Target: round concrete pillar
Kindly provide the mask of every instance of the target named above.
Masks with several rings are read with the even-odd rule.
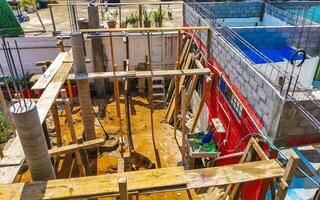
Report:
[[[36,105],[33,101],[25,99],[25,101],[21,101],[11,106],[10,111],[12,115],[14,123],[16,127],[21,144],[24,151],[25,157],[30,170],[33,181],[44,181],[56,178],[55,174],[48,151],[47,146]]]
[[[95,121],[94,115],[92,109],[92,105],[90,93],[89,81],[84,79],[82,80],[78,80],[76,81],[77,85],[79,98],[82,117],[84,128],[85,139],[87,140],[91,140],[96,138],[95,132],[94,119]],[[81,33],[71,33],[71,39],[73,58],[74,59],[73,63],[73,67],[76,73],[87,73],[85,61],[84,47],[83,43],[83,39]]]

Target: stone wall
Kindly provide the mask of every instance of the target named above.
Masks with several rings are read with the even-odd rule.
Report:
[[[242,95],[246,98],[249,104],[253,107],[257,114],[264,122],[266,131],[270,137],[274,138],[281,113],[282,108],[284,103],[278,92],[269,81],[265,79],[249,61],[235,48],[221,36],[220,36],[214,31],[211,43],[211,51],[213,56],[224,70],[226,74],[240,91]],[[185,20],[187,24],[191,26],[203,25],[210,24],[197,16],[197,15],[189,6],[185,5]],[[207,39],[206,32],[202,31],[197,31],[197,35],[204,45],[205,44]]]

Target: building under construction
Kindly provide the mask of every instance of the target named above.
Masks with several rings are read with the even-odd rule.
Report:
[[[320,72],[319,52],[320,38],[320,3],[315,1],[301,2],[268,2],[260,1],[238,2],[200,2],[194,0],[166,2],[109,3],[84,2],[73,0],[61,1],[35,13],[39,27],[33,27],[34,21],[17,23],[15,16],[21,12],[19,8],[10,8],[6,1],[0,0],[0,16],[7,23],[0,23],[1,43],[0,52],[1,88],[0,92],[1,112],[5,119],[1,121],[0,148],[0,199],[219,199],[320,199],[320,94],[319,90]]]

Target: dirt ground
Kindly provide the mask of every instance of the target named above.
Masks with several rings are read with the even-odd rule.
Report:
[[[70,28],[67,7],[65,6],[54,6],[52,9],[55,22],[56,26],[56,29],[64,33],[70,32]],[[176,4],[171,6],[171,8],[173,15],[173,20],[170,20],[167,18],[168,6],[162,6],[162,9],[166,11],[166,16],[164,21],[163,26],[181,26],[183,22],[182,15],[182,4]],[[53,28],[50,13],[49,8],[37,10],[40,16],[45,27],[46,31],[45,33],[41,33],[41,35],[52,35]],[[29,21],[21,23],[22,26],[25,31],[43,30],[40,22],[38,17],[37,17],[36,13],[30,13],[28,15],[30,19]],[[121,10],[121,16],[122,21],[133,12],[138,10],[138,4],[134,5],[123,6]],[[78,19],[83,18],[87,19],[88,17],[87,10],[86,6],[80,6],[79,4],[78,9]],[[99,8],[100,18],[100,24],[102,25],[106,24],[106,20],[103,20],[102,13],[102,7]],[[154,10],[158,8],[158,6],[146,5],[147,10],[150,11]],[[121,0],[121,3],[134,3],[140,1],[128,0]],[[157,0],[145,0],[142,2],[160,2]],[[29,33],[26,35],[39,35],[39,33]],[[87,3],[87,1],[80,0],[82,1],[76,1],[79,3]],[[57,1],[61,4],[66,4],[66,1]],[[114,10],[116,7],[109,7],[110,11]],[[119,21],[117,25],[119,27]]]
[[[146,98],[138,96],[133,96],[131,103],[131,127],[134,147],[136,151],[147,157],[154,163],[156,163],[156,158],[153,146],[152,139],[150,117],[150,111]],[[159,150],[159,154],[161,165],[161,167],[172,167],[181,165],[181,154],[178,146],[173,134],[173,128],[168,124],[163,122],[165,111],[165,107],[164,103],[159,103],[155,105],[155,110],[153,115],[154,119],[154,127],[156,144]],[[110,152],[102,152],[95,158],[91,158],[90,161],[91,169],[93,169],[94,174],[102,175],[103,174],[111,173],[110,169],[116,168],[119,156],[119,147],[116,151]],[[119,121],[116,114],[116,104],[110,98],[110,103],[107,104],[106,117],[100,120],[108,135],[118,136],[119,132]],[[73,160],[70,154],[65,156],[61,157],[56,167],[57,178],[77,177],[78,175],[77,168],[72,164],[74,159]],[[181,191],[177,192],[171,192],[156,194],[139,196],[139,199],[149,199],[153,200],[164,199],[200,199],[201,197],[197,196],[194,191]],[[61,108],[59,112],[62,136],[64,145],[67,145],[71,140],[68,126],[66,120],[65,113]],[[83,132],[82,118],[81,118],[79,106],[74,106],[72,113],[74,122],[74,126],[79,138]],[[17,175],[15,182],[30,182],[31,180],[30,172],[26,171],[21,175]],[[123,125],[123,129],[126,130],[125,112],[125,108],[123,96],[121,98],[121,122]],[[104,137],[104,132],[96,118],[95,124],[96,132],[98,138]],[[56,139],[52,133],[51,136],[51,142],[55,144]],[[97,114],[98,110],[98,106],[93,107]],[[50,119],[47,127],[51,128]],[[127,150],[127,139],[125,138],[126,143],[125,147]],[[102,198],[105,199],[116,199],[114,198]]]

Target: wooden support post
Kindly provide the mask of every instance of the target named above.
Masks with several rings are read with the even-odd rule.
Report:
[[[178,69],[182,68],[180,67],[181,63],[181,31],[178,31],[178,40],[177,53],[178,57],[177,55]]]
[[[128,197],[127,182],[127,179],[124,177],[120,177],[118,181],[119,189],[120,196],[120,200],[126,200],[130,199]]]
[[[199,105],[198,109],[195,116],[194,117],[192,125],[190,129],[191,134],[192,133],[194,132],[198,121],[204,105],[206,99],[209,94],[209,93],[211,89],[212,83],[212,79],[213,77],[211,73],[210,77],[207,77],[206,82],[206,87],[200,102]]]
[[[125,94],[125,105],[126,121],[127,135],[128,139],[129,149],[132,150],[134,149],[132,137],[131,130],[130,110],[130,103],[129,99],[130,89],[130,83],[128,79],[126,79],[125,82],[125,88],[124,86]],[[125,71],[129,71],[129,65],[128,60],[124,60],[123,62],[124,68],[127,70]]]
[[[188,108],[190,104],[192,96],[198,81],[199,75],[195,75],[197,74],[193,75],[192,80],[191,86],[189,91],[188,94],[187,98],[186,99],[186,107]]]
[[[49,10],[51,18],[52,25],[53,29],[53,33],[52,31],[53,36],[56,36],[57,34],[56,26],[53,14],[52,7],[53,6],[49,6]]]
[[[183,165],[187,164],[186,163],[186,133],[187,135],[186,120],[187,109],[186,100],[186,89],[183,85],[182,89],[181,100],[181,106],[182,112],[181,110],[182,120],[182,145],[181,150]]]
[[[11,114],[10,115],[9,109],[6,102],[1,88],[0,89],[0,103],[3,110],[6,116],[10,127],[14,136],[16,136],[15,126],[14,126]]]
[[[76,144],[78,142],[76,134],[73,123],[72,115],[70,106],[69,101],[67,97],[67,93],[65,89],[62,89],[61,92],[61,97],[65,99],[64,104],[64,106],[66,114],[68,125],[70,132],[73,145],[74,144]],[[81,156],[79,152],[80,151],[75,151],[75,155],[76,161],[79,171],[79,172],[81,176],[85,176],[85,174],[82,162]]]
[[[122,27],[122,17],[121,4],[118,9],[119,9],[119,23],[121,29]]]
[[[79,151],[81,156],[83,165],[85,170],[85,172],[87,176],[91,176],[92,175],[92,171],[91,171],[89,158],[87,152],[87,150],[83,149],[85,150],[81,150]],[[79,138],[77,141],[78,144],[82,144],[84,142],[83,138]]]
[[[121,124],[121,118],[120,103],[119,86],[118,78],[117,80],[116,78],[112,81],[114,81],[114,91],[116,103],[117,113],[118,118],[119,118]],[[114,52],[113,47],[113,43],[112,34],[110,31],[109,39],[110,43],[110,47],[111,59],[113,68],[113,72],[115,72],[117,71],[117,67],[115,63]]]
[[[142,20],[143,16],[143,11],[142,6],[143,5],[139,4],[139,27],[143,27],[143,18]]]
[[[288,187],[290,184],[295,171],[298,164],[300,160],[300,158],[297,154],[293,152],[286,166],[284,174],[282,179],[285,181],[286,185],[282,187],[280,183],[280,188],[276,195],[276,200],[281,200],[285,199],[286,193],[287,195]]]
[[[175,105],[174,110],[174,136],[176,139],[176,131],[178,123],[178,118],[177,120],[179,109],[179,85],[180,79],[179,81],[179,76],[175,76],[175,90],[174,90],[175,92],[174,107]],[[176,65],[176,68],[178,68],[179,63],[177,61]]]
[[[4,157],[3,150],[4,149],[0,148],[0,159],[2,159]]]
[[[56,103],[53,103],[51,107],[51,111],[52,115],[55,128],[56,135],[57,139],[57,146],[62,146],[62,140],[61,133],[60,124],[58,112],[57,105]]]
[[[151,123],[151,127],[153,139],[154,139],[154,132],[153,115],[154,110],[153,103],[153,99],[152,82],[152,78],[148,78],[148,85],[149,101],[150,109]],[[147,33],[148,45],[148,58],[149,60],[147,64],[147,70],[151,70],[152,69],[152,65],[151,50],[151,41],[150,32]]]
[[[232,189],[232,185],[229,185],[226,190],[225,194],[223,198],[224,200],[229,194],[229,199],[231,200],[235,199],[236,195],[237,197],[239,193],[239,189],[241,186],[241,184],[235,184]],[[248,143],[248,144],[244,152],[244,153],[241,158],[239,163],[242,163],[251,161],[252,157],[252,137]],[[231,190],[231,194],[230,192]]]
[[[206,46],[207,52],[207,61],[209,61],[209,58],[211,54],[212,39],[212,31],[213,30],[209,29],[207,31],[207,42]]]
[[[37,10],[37,8],[35,8],[35,11],[41,25],[43,29],[43,31],[47,31],[46,30],[45,26]]]

